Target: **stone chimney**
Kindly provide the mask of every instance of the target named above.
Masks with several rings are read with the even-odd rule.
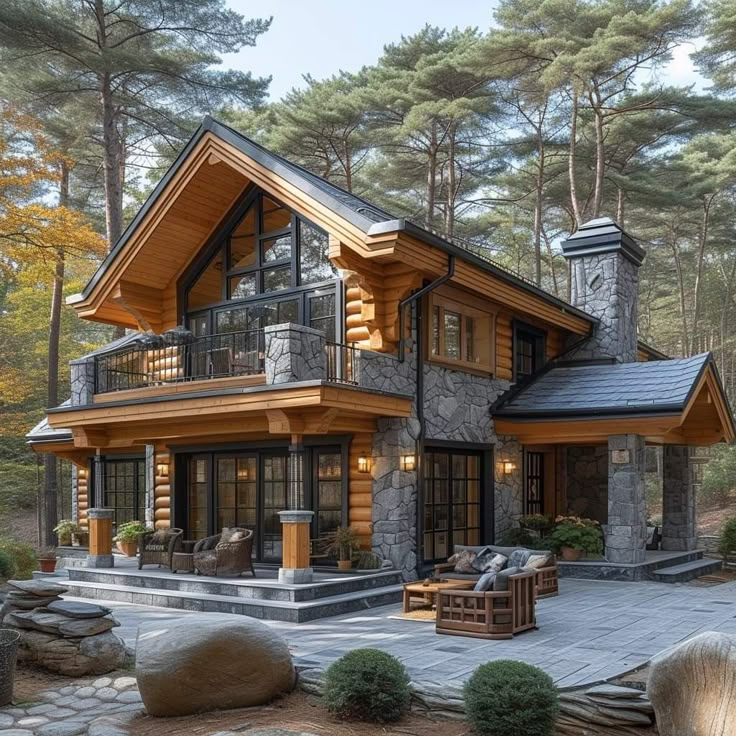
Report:
[[[572,304],[601,320],[590,339],[574,352],[574,359],[610,359],[620,362],[635,362],[637,358],[638,271],[646,252],[611,218],[599,218],[584,224],[562,243],[563,254],[570,261],[571,295]]]

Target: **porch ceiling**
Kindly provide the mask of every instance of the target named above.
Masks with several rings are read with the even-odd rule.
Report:
[[[722,441],[731,442],[736,436],[733,417],[710,353],[688,359],[619,365],[579,366],[553,369],[539,379],[502,402],[494,416],[497,433],[513,435],[526,444],[556,444],[605,442],[610,435],[639,434],[652,444],[670,444],[706,446]]]
[[[49,424],[53,427],[64,427],[71,431],[75,448],[111,448],[158,442],[185,441],[189,443],[201,440],[205,442],[261,439],[276,435],[282,436],[338,433],[373,432],[378,417],[409,417],[411,410],[411,399],[402,396],[382,394],[351,386],[330,384],[325,382],[307,382],[283,387],[253,387],[194,393],[188,396],[174,395],[158,396],[79,407],[60,407],[49,411]]]

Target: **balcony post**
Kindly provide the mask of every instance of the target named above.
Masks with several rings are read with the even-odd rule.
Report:
[[[273,385],[303,381],[326,379],[327,363],[325,348],[325,333],[312,328],[291,323],[286,323],[264,327],[266,385]]]
[[[112,531],[113,509],[91,508],[87,513],[89,532],[89,553],[87,557],[87,567],[100,568],[111,568],[115,565],[112,553]]]

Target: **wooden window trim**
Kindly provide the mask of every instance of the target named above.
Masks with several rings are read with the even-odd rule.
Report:
[[[430,293],[427,300],[426,339],[426,358],[429,362],[447,367],[485,376],[495,375],[495,358],[496,320],[497,310],[492,308],[479,308],[476,299],[468,298],[476,303],[473,307],[465,302],[465,297],[458,295],[454,298],[441,293]],[[490,334],[487,337],[487,348],[482,362],[469,361],[463,358],[455,359],[442,355],[433,355],[433,327],[434,311],[437,306],[440,310],[441,315],[446,310],[462,315],[460,341],[461,350],[464,356],[466,348],[466,325],[465,318],[469,317],[475,320],[488,320]],[[444,320],[440,319],[439,327],[440,331],[440,345],[443,345]]]

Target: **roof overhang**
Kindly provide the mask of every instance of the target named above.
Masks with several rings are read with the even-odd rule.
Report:
[[[604,443],[610,435],[637,434],[644,436],[649,443],[700,446],[709,446],[722,441],[731,442],[736,438],[734,419],[714,365],[710,360],[706,365],[684,406],[654,406],[650,409],[641,407],[627,411],[598,409],[590,412],[579,411],[566,413],[559,411],[554,414],[527,414],[523,416],[495,416],[494,421],[496,433],[516,436],[523,444],[541,444]]]

